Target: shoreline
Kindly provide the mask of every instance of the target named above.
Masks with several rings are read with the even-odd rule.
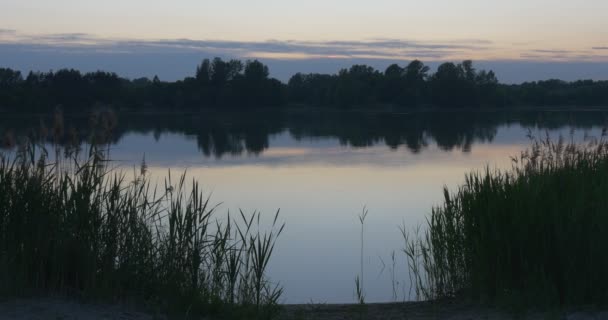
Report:
[[[126,108],[109,106],[97,109],[93,108],[78,112],[67,110],[66,114],[73,116],[86,116],[92,113],[106,111],[115,112],[119,114],[144,115],[186,115],[209,114],[246,114],[263,112],[286,113],[299,113],[303,112],[318,113],[376,113],[380,114],[389,113],[401,114],[416,113],[425,113],[440,112],[444,113],[493,112],[530,112],[534,111],[553,112],[587,112],[608,111],[608,105],[588,106],[565,105],[563,106],[533,106],[527,105],[503,107],[490,106],[486,107],[468,107],[454,108],[427,106],[419,107],[407,107],[386,105],[353,107],[347,108],[330,107],[307,105],[290,105],[283,107],[235,108],[218,109],[216,108],[197,108],[197,107],[177,109],[157,108]],[[54,113],[54,107],[44,111],[17,111],[12,108],[0,108],[0,114],[24,116],[47,116]]]
[[[462,320],[469,319],[557,319],[580,320],[608,319],[608,311],[586,306],[566,308],[559,310],[504,310],[456,300],[439,301],[386,303],[374,303],[362,305],[356,304],[290,304],[278,305],[281,309],[274,319],[297,320],[309,319],[324,320],[367,319],[373,320],[388,319],[398,320],[403,319],[419,320],[434,319]],[[141,320],[172,319],[159,313],[154,313],[134,305],[80,302],[70,298],[58,297],[38,297],[36,298],[20,298],[0,299],[0,318],[5,319],[23,320],[30,319],[86,319],[97,320],[108,319]],[[220,316],[205,319],[224,319]]]

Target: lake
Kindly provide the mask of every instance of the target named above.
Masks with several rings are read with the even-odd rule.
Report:
[[[198,179],[221,213],[260,210],[270,222],[278,208],[286,227],[277,244],[269,271],[270,278],[285,287],[283,303],[304,303],[311,302],[346,303],[355,302],[355,279],[361,268],[361,225],[358,217],[365,206],[369,212],[364,225],[363,256],[365,301],[380,302],[413,300],[399,226],[412,230],[423,225],[432,207],[442,202],[444,185],[452,189],[462,183],[467,172],[487,168],[508,168],[512,165],[511,156],[516,156],[530,145],[530,138],[561,137],[582,142],[601,137],[608,120],[608,110],[578,110],[506,111],[336,112],[308,110],[292,111],[172,113],[124,113],[102,112],[100,117],[69,115],[57,118],[50,114],[0,115],[0,137],[6,152],[23,136],[33,136],[45,144],[78,145],[92,137],[109,144],[111,157],[119,167],[129,170],[139,167],[144,159],[152,180],[162,183],[170,168],[173,176],[187,171],[188,177]],[[58,133],[53,139],[49,131]]]

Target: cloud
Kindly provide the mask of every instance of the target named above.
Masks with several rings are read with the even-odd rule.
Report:
[[[540,53],[555,54],[569,54],[578,51],[564,50],[560,50],[542,49],[534,49],[536,50],[532,50],[532,52]]]
[[[97,37],[91,34],[79,33],[30,35],[31,34],[21,34],[13,30],[11,39],[0,39],[0,43],[18,45],[24,50],[48,50],[52,51],[63,50],[70,53],[103,52],[113,53],[144,52],[153,53],[180,52],[184,53],[201,52],[224,56],[247,57],[268,57],[289,59],[332,58],[371,58],[384,59],[388,58],[405,60],[415,58],[440,59],[447,59],[469,51],[481,51],[489,49],[492,43],[486,40],[478,39],[440,42],[434,41],[417,41],[397,39],[375,39],[356,41],[307,41],[285,40],[248,41],[173,39],[146,40],[136,39],[113,39]]]
[[[12,29],[4,29],[0,28],[0,42],[9,41],[13,41],[16,39],[17,35],[17,31]]]
[[[157,48],[226,53],[238,56],[270,56],[292,58],[311,58],[332,57],[355,58],[353,57],[390,58],[426,57],[437,58],[448,57],[463,50],[485,50],[484,46],[473,44],[445,44],[407,41],[403,40],[376,40],[354,41],[335,41],[317,42],[288,40],[284,41],[277,40],[259,41],[233,41],[211,40],[167,39],[151,41],[124,41],[115,45],[144,48]]]
[[[587,61],[591,62],[598,61],[608,61],[608,56],[596,53],[591,50],[571,50],[549,49],[533,49],[520,53],[520,58],[527,60],[540,61],[553,61],[557,62],[578,61],[584,62]]]
[[[608,47],[595,47],[591,50],[574,50],[535,48],[517,49],[516,46],[502,47],[488,40],[482,39],[469,39],[438,41],[425,41],[402,39],[378,38],[363,40],[340,40],[318,41],[282,40],[248,41],[177,39],[123,39],[105,38],[90,34],[82,33],[47,34],[26,34],[10,29],[0,29],[0,44],[4,47],[10,45],[12,50],[24,52],[43,52],[62,53],[67,55],[118,54],[124,55],[129,54],[170,54],[230,57],[244,59],[255,58],[291,61],[316,59],[337,60],[370,59],[400,61],[417,59],[427,61],[453,61],[466,59],[485,60],[574,61],[608,61],[608,56],[602,54],[597,50],[608,50]]]

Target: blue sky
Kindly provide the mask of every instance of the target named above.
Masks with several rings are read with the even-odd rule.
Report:
[[[568,80],[583,78],[608,79],[608,0],[568,1],[532,0],[491,1],[471,0],[429,0],[425,1],[393,0],[360,1],[356,0],[258,1],[235,0],[225,1],[181,0],[172,1],[144,0],[117,1],[59,0],[49,1],[3,0],[0,4],[0,59],[2,66],[24,70],[43,70],[72,67],[84,70],[107,69],[129,77],[158,75],[170,81],[191,74],[200,60],[205,57],[259,58],[269,64],[273,75],[284,81],[292,71],[317,72],[334,72],[353,63],[368,63],[380,69],[394,62],[403,64],[412,59],[420,59],[432,65],[445,61],[473,59],[481,66],[495,69],[503,81],[512,82],[559,77]]]

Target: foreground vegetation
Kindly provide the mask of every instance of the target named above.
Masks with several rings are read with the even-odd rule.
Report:
[[[469,174],[465,183],[454,194],[445,189],[445,204],[433,210],[428,222],[428,229],[424,237],[406,237],[410,266],[415,271],[418,292],[425,298],[466,297],[479,301],[520,305],[549,306],[585,305],[589,304],[604,305],[608,304],[608,255],[608,144],[602,140],[586,145],[551,141],[547,139],[535,143],[532,148],[513,160],[513,169],[509,171],[486,170]]]
[[[149,306],[153,311],[192,315],[217,314],[233,318],[267,318],[274,313],[283,288],[270,282],[265,273],[277,238],[284,227],[277,224],[278,212],[270,231],[260,232],[260,213],[248,215],[241,212],[237,218],[219,217],[215,214],[216,209],[202,193],[197,182],[187,183],[184,175],[175,184],[170,174],[162,189],[152,188],[146,176],[145,162],[132,181],[123,173],[112,169],[106,151],[93,146],[84,154],[76,149],[57,150],[53,155],[26,142],[13,154],[0,156],[0,284],[0,295],[60,294],[94,300],[129,301]]]
[[[18,71],[0,67],[0,108],[36,111],[49,111],[60,105],[70,111],[82,111],[99,105],[144,110],[152,108],[169,110],[192,109],[217,109],[269,107],[282,107],[294,105],[309,105],[334,108],[368,107],[373,109],[381,105],[408,107],[431,106],[446,108],[526,106],[608,106],[608,81],[583,80],[572,82],[553,80],[530,82],[515,85],[500,84],[496,75],[491,71],[477,70],[469,59],[460,63],[448,62],[441,64],[434,73],[423,62],[416,60],[402,66],[394,64],[381,71],[366,65],[354,65],[335,74],[294,74],[286,84],[271,77],[267,66],[256,60],[243,62],[238,60],[225,61],[219,58],[206,59],[197,67],[195,75],[175,82],[162,81],[158,78],[124,79],[113,73],[99,71],[83,74],[76,70],[68,69],[46,72],[33,72],[23,75]]]
[[[57,115],[52,129],[41,127],[40,132],[52,131],[51,138],[22,141],[0,158],[0,296],[59,294],[103,301],[131,301],[151,307],[154,311],[190,316],[213,314],[230,318],[268,318],[280,314],[281,287],[266,277],[266,271],[276,240],[283,230],[276,215],[270,230],[260,233],[260,214],[219,217],[194,180],[189,184],[184,176],[173,182],[170,173],[163,186],[156,188],[149,182],[145,161],[132,179],[113,168],[107,150],[93,146],[83,153],[79,138],[50,153],[28,141],[63,141],[61,116]],[[584,145],[546,139],[537,141],[532,148],[513,160],[513,169],[505,171],[487,170],[468,174],[464,184],[454,193],[444,190],[445,204],[432,210],[426,234],[416,238],[403,229],[412,277],[418,299],[442,301],[446,298],[513,305],[577,306],[591,304],[606,306],[608,294],[604,289],[608,284],[608,196],[608,142],[599,139]],[[89,141],[108,141],[107,135],[114,125],[113,117],[92,120]],[[365,306],[362,260],[360,278],[356,278],[356,295],[360,306]],[[360,217],[362,259],[364,221],[367,214],[365,208]]]

